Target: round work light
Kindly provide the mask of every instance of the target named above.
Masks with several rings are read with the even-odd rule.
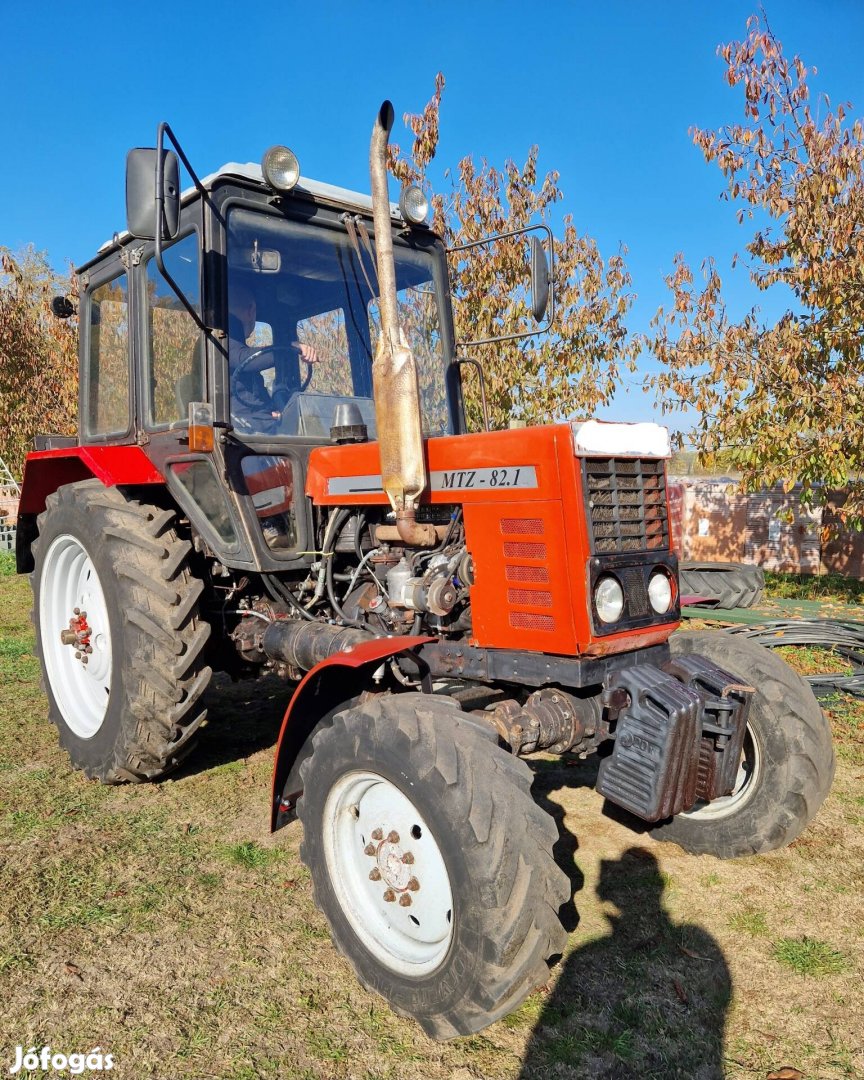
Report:
[[[429,203],[421,188],[416,185],[408,185],[402,188],[399,203],[400,210],[405,220],[413,224],[422,224],[426,220],[429,209]]]
[[[287,147],[278,145],[266,150],[262,160],[262,171],[265,181],[277,191],[288,192],[297,184],[300,176],[300,169],[298,160],[294,153]]]

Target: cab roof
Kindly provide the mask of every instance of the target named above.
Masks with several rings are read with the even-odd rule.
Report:
[[[305,197],[342,208],[354,209],[372,215],[372,199],[369,195],[301,176],[297,184],[288,195]],[[267,188],[260,164],[249,162],[245,163],[229,162],[202,178],[201,185],[209,191],[220,181],[234,178],[259,184],[263,188]],[[130,232],[123,230],[101,245],[96,255],[78,268],[78,272],[84,271],[106,254],[122,246],[131,239]],[[401,224],[406,224],[398,204],[390,202],[391,219]],[[185,205],[198,194],[198,189],[193,186],[184,190],[181,195],[181,204]]]

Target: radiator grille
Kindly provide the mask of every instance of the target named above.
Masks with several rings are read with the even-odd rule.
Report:
[[[583,473],[590,518],[594,554],[663,550],[669,548],[668,519],[663,461],[648,459],[598,458],[583,459]]]

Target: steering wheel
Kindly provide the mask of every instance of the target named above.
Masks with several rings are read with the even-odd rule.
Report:
[[[303,356],[298,347],[294,346],[269,345],[250,349],[235,367],[233,373],[235,377],[248,370],[256,370],[260,371],[272,365],[263,362],[259,368],[252,368],[253,363],[265,354],[298,353],[302,362],[306,364],[307,370],[305,377],[301,381],[299,392],[304,392],[311,381],[314,374],[314,365]],[[244,351],[249,347],[244,347]]]

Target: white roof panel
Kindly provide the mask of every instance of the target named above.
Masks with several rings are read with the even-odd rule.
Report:
[[[336,205],[352,207],[370,214],[372,213],[372,200],[370,195],[357,192],[301,176],[296,186],[293,190]],[[209,174],[201,179],[202,185],[210,190],[219,179],[235,177],[265,184],[260,164],[250,162],[246,163],[228,162],[220,167],[217,171]],[[125,229],[98,247],[98,253],[108,250],[116,241],[122,243],[130,237]],[[403,224],[404,219],[397,203],[390,202],[390,217]],[[181,193],[181,204],[191,200],[198,191],[193,185]]]

